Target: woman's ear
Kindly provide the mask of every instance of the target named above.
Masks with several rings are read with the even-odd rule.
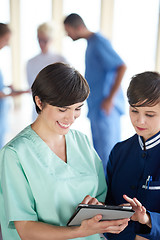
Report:
[[[35,100],[36,104],[39,108],[41,111],[42,109],[42,103],[39,97],[37,96],[35,96]]]

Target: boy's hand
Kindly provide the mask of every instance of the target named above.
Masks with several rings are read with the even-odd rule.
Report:
[[[143,206],[142,205],[136,198],[132,198],[134,199],[128,197],[127,195],[123,195],[123,197],[132,207],[132,209],[136,212],[132,215],[131,220],[136,221],[137,221],[142,224],[145,224],[151,228],[152,227],[151,225],[151,221],[149,213],[146,212],[146,208]]]

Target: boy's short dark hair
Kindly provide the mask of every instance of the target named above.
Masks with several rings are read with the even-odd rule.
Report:
[[[88,96],[90,91],[89,88],[88,84],[84,77],[76,70],[72,67],[71,67],[67,64],[59,63],[56,63],[49,65],[44,68],[40,71],[31,87],[33,99],[36,105],[35,99],[35,95],[39,97],[43,105],[48,104],[59,107],[71,106],[70,105],[80,102],[83,102]],[[36,110],[38,114],[41,111],[37,105],[36,106]]]
[[[74,13],[73,13],[69,15],[65,18],[64,23],[64,24],[69,25],[74,28],[79,27],[81,25],[85,26],[85,24],[83,20],[78,14]]]
[[[160,75],[158,72],[154,72],[148,71],[133,76],[129,85],[127,92],[128,101],[131,106],[141,107],[146,106],[153,106],[160,102]]]

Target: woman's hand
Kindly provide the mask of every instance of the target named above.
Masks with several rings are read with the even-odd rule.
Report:
[[[81,237],[83,237],[95,234],[102,233],[106,233],[104,232],[118,234],[122,231],[128,226],[128,222],[130,219],[113,220],[107,221],[99,221],[102,219],[102,215],[96,215],[96,216],[90,219],[82,221],[81,225],[79,229]]]
[[[123,197],[132,207],[132,209],[136,212],[132,215],[131,220],[136,221],[137,221],[142,224],[145,224],[151,228],[152,227],[151,225],[151,221],[149,213],[146,212],[146,208],[143,206],[142,205],[136,198],[132,198],[134,199],[128,197],[127,195],[123,195]]]
[[[102,203],[97,200],[97,199],[92,197],[89,195],[87,195],[83,200],[81,203],[81,204],[85,204],[96,205],[104,205]]]
[[[102,219],[102,215],[99,214],[94,217],[93,218],[82,221],[81,225],[79,229],[80,231],[80,235],[83,237],[99,233],[103,233],[107,232],[108,233],[112,233],[117,234],[124,230],[127,226],[130,219],[126,219],[105,221],[99,221]],[[104,205],[102,203],[97,200],[97,199],[92,197],[89,195],[87,195],[83,200],[81,203],[82,204],[100,205]]]

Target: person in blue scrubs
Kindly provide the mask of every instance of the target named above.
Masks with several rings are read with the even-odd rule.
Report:
[[[9,106],[9,102],[7,98],[8,97],[12,96],[13,97],[19,95],[23,93],[27,93],[29,91],[15,91],[12,86],[5,86],[4,84],[3,77],[1,71],[0,72],[0,149],[4,146],[6,133],[8,129],[9,125],[8,120]],[[11,31],[8,25],[3,23],[0,23],[0,50],[9,44],[10,36],[11,38]]]
[[[3,78],[1,71],[0,72],[0,150],[3,146],[5,141],[5,135],[7,131],[8,125],[7,126],[8,114],[9,108],[7,100],[5,98],[6,95],[5,94],[3,91],[5,86],[4,87]],[[10,39],[11,33],[10,29],[9,29],[8,25],[1,23],[0,24],[0,50],[7,45],[8,45]]]
[[[124,113],[125,105],[124,99],[121,87],[120,85],[126,70],[126,67],[123,61],[113,48],[109,40],[105,38],[102,34],[98,33],[94,33],[88,30],[82,18],[77,14],[73,13],[66,17],[64,21],[64,25],[65,29],[68,34],[73,40],[77,40],[83,38],[87,40],[87,46],[85,58],[85,77],[89,84],[91,93],[88,99],[88,118],[90,119],[93,142],[94,146],[96,150],[103,162],[103,166],[106,173],[106,167],[110,151],[117,142],[121,140],[120,125],[120,116]]]
[[[79,203],[88,204],[100,204],[105,201],[107,189],[105,177],[102,162],[93,147],[89,142],[87,136],[75,130],[69,128],[80,115],[82,106],[89,94],[89,87],[87,82],[81,74],[73,68],[63,63],[56,63],[47,66],[39,72],[31,88],[33,97],[38,115],[37,119],[23,130],[8,143],[0,152],[0,218],[3,240],[17,240],[21,239],[44,240],[65,240],[69,239],[96,240],[101,240],[105,238],[98,234],[104,232],[117,233],[121,232],[128,224],[129,219],[118,220],[114,221],[104,221],[100,222],[102,216],[98,215],[90,219],[82,221],[81,226],[67,227],[67,223],[74,212]]]
[[[128,101],[130,106],[129,108],[130,118],[133,126],[136,132],[136,134],[123,142],[117,143],[111,152],[107,168],[107,180],[108,188],[106,200],[106,204],[117,205],[124,203],[123,194],[126,194],[132,198],[136,197],[143,205],[147,210],[148,220],[142,224],[137,222],[130,221],[128,227],[118,235],[110,234],[106,234],[108,239],[127,240],[150,239],[155,240],[160,239],[160,154],[159,156],[160,150],[160,74],[155,72],[144,72],[134,76],[131,80],[127,93]]]

